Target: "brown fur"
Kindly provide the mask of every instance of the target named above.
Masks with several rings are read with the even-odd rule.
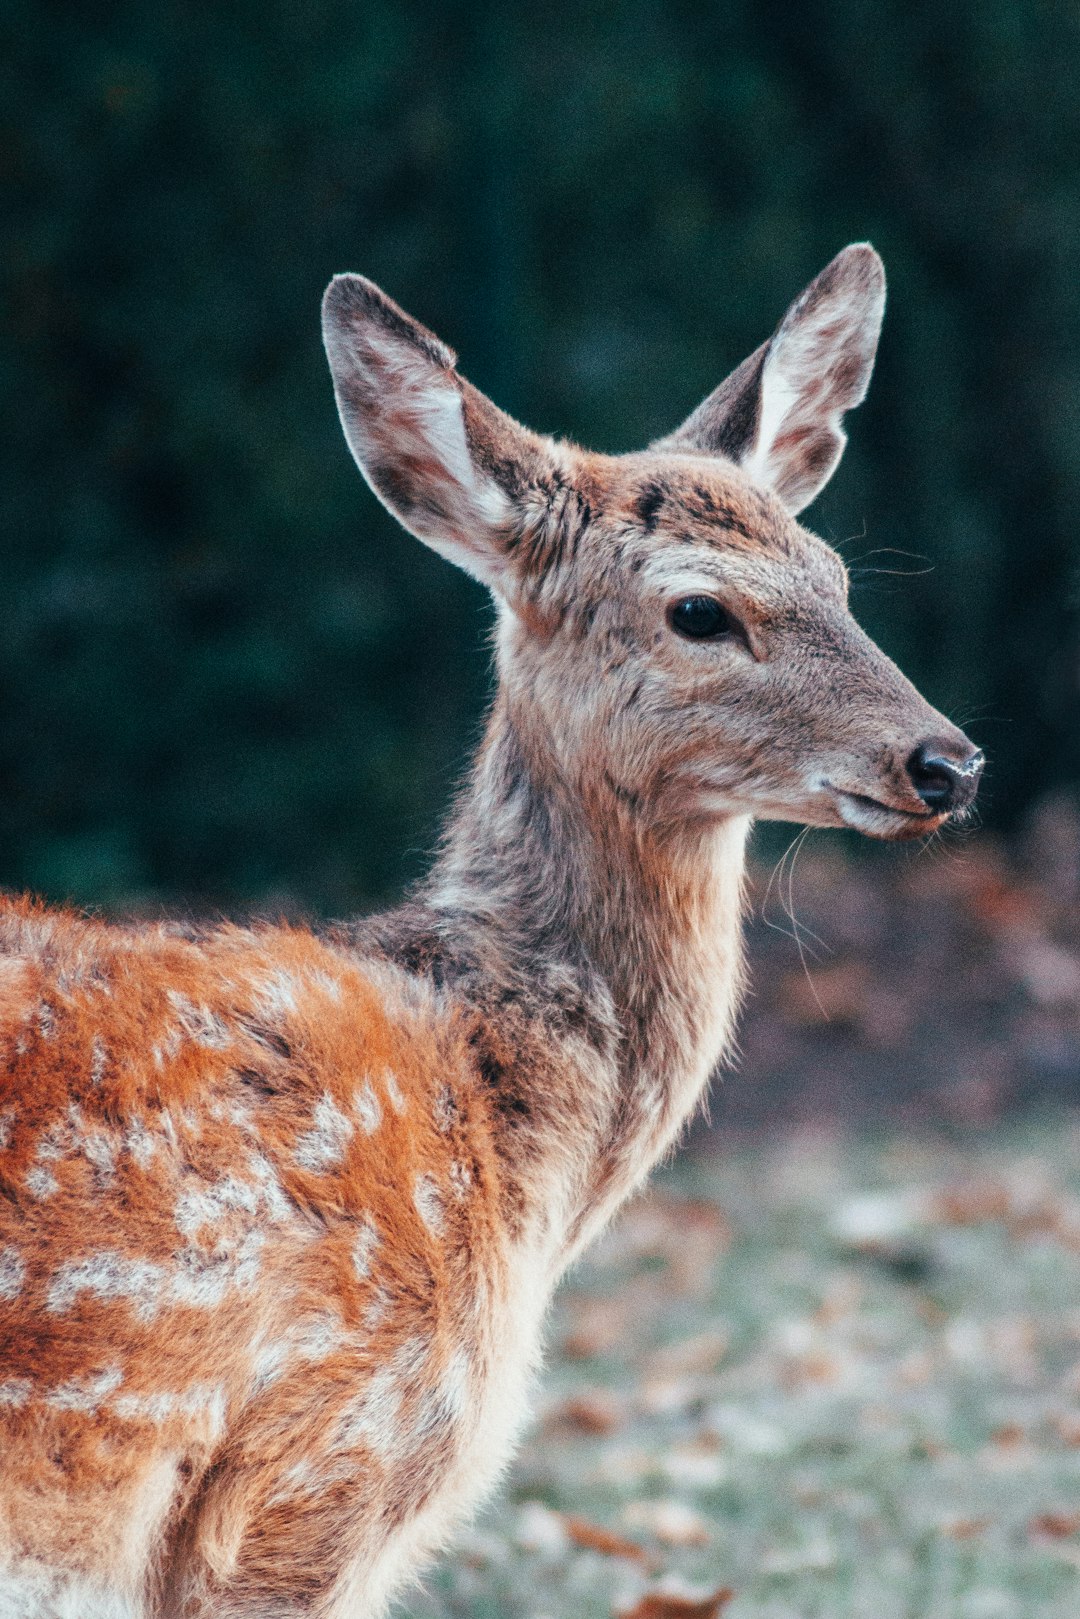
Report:
[[[456,374],[452,353],[360,277],[339,278],[327,294],[326,337],[346,435],[374,489],[417,534],[489,582],[499,602],[499,687],[486,736],[430,877],[398,912],[331,929],[112,927],[19,900],[0,914],[0,1550],[0,1613],[20,1619],[257,1619],[371,1617],[498,1474],[522,1417],[546,1303],[561,1272],[675,1138],[729,1042],[740,987],[739,894],[750,816],[772,815],[908,837],[936,827],[908,764],[920,741],[978,773],[968,742],[926,704],[848,615],[843,564],[791,516],[819,468],[812,444],[836,446],[840,414],[864,389],[880,307],[878,275],[861,247],[841,256],[790,311],[763,359],[759,350],[667,446],[616,459],[527,434]],[[734,627],[719,642],[693,643],[673,629],[673,604],[705,593],[722,602]]]

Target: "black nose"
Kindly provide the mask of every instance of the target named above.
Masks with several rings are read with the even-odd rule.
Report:
[[[930,739],[917,746],[907,762],[907,770],[919,796],[929,809],[936,813],[951,813],[968,807],[974,801],[984,763],[984,754],[967,746],[959,748],[942,739]]]

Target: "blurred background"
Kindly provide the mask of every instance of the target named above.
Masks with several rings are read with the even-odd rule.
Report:
[[[923,851],[871,849],[822,833],[776,873],[791,828],[759,840],[751,944],[757,962],[741,1072],[720,1087],[713,1118],[730,1128],[821,1115],[986,1120],[1028,1099],[1080,1097],[1080,169],[1080,12],[1045,0],[869,0],[545,4],[239,0],[227,6],[8,0],[1,22],[0,171],[4,176],[2,466],[4,624],[0,642],[0,883],[94,906],[337,914],[390,901],[418,871],[482,719],[490,614],[481,591],[402,534],[365,490],[342,441],[319,339],[318,299],[333,271],[363,269],[459,351],[463,373],[530,425],[619,452],[670,428],[771,329],[791,298],[846,241],[870,237],[886,259],[892,295],[875,380],[839,474],[807,517],[851,562],[858,615],[924,690],[989,751],[981,831]]]

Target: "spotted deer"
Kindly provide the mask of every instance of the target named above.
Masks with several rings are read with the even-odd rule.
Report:
[[[484,739],[429,876],[398,910],[336,927],[112,925],[22,899],[4,901],[0,929],[0,1613],[5,1619],[372,1619],[499,1475],[526,1413],[547,1305],[559,1277],[673,1142],[729,1046],[740,990],[740,900],[747,833],[755,816],[854,828],[884,839],[920,838],[972,803],[982,759],[964,735],[927,704],[849,615],[843,562],[795,519],[828,479],[845,444],[841,418],[866,393],[884,305],[883,267],[869,245],[844,250],[795,301],[774,333],[671,434],[640,454],[597,455],[521,428],[457,373],[455,354],[363,277],[337,276],[324,298],[324,335],[345,437],[370,487],[409,531],[487,584],[496,600],[498,686]]]

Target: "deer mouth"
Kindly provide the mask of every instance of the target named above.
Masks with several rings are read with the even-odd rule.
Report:
[[[827,782],[826,786],[832,795],[842,822],[846,825],[867,835],[884,839],[899,840],[917,838],[937,828],[948,817],[941,812],[929,810],[917,812],[895,806],[870,796],[842,789]]]

